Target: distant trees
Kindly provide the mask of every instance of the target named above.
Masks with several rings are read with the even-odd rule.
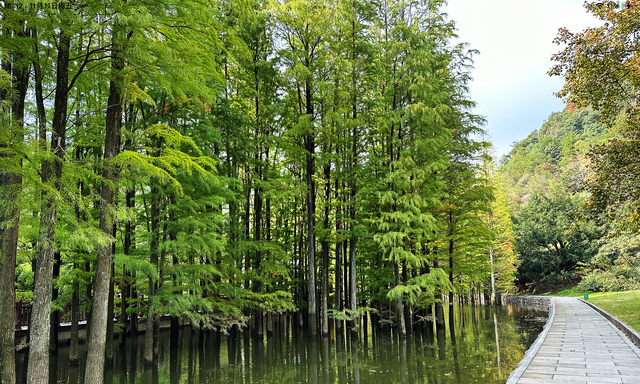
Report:
[[[579,33],[573,33],[565,29],[560,30],[555,41],[567,45],[562,51],[553,56],[555,63],[548,74],[565,77],[565,85],[558,95],[577,107],[590,107],[602,112],[600,120],[610,133],[590,148],[581,164],[574,168],[582,174],[569,182],[570,191],[586,194],[586,200],[577,212],[580,220],[587,223],[606,222],[611,232],[606,240],[601,241],[602,249],[609,248],[611,244],[619,242],[614,238],[618,236],[634,237],[638,232],[637,214],[640,200],[636,194],[638,177],[637,144],[639,128],[637,121],[639,111],[637,105],[638,71],[633,68],[637,63],[638,29],[637,20],[640,10],[636,7],[626,7],[619,9],[611,2],[585,4],[585,10],[604,22],[600,27],[589,28]],[[624,255],[629,250],[620,250]]]

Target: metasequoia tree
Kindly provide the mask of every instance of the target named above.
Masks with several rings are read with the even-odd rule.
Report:
[[[28,9],[4,6],[1,45],[4,74],[13,76],[1,85],[2,118],[9,121],[11,136],[1,136],[2,192],[9,202],[2,206],[2,291],[5,308],[12,308],[16,239],[23,238],[25,258],[37,248],[34,308],[28,374],[32,383],[46,380],[47,344],[56,345],[49,315],[71,303],[73,324],[70,361],[78,361],[78,317],[82,309],[89,310],[86,382],[101,382],[112,352],[113,314],[119,312],[123,346],[126,333],[137,333],[138,312],[146,313],[145,363],[153,364],[158,350],[158,321],[163,314],[172,316],[172,346],[177,342],[179,318],[186,316],[194,328],[237,331],[241,325],[272,337],[280,312],[296,308],[298,327],[307,323],[310,337],[329,334],[332,318],[350,321],[351,335],[359,336],[361,315],[377,308],[371,319],[394,322],[402,336],[411,330],[415,308],[429,308],[446,291],[465,294],[490,273],[482,222],[490,198],[476,163],[478,151],[484,144],[474,138],[482,122],[465,110],[473,106],[465,93],[470,52],[463,46],[450,46],[455,30],[439,9],[442,1],[384,2],[297,0],[270,3],[260,0],[232,0],[216,3],[206,0],[144,2],[117,0],[107,2],[87,1],[63,7]],[[29,175],[30,186],[18,195],[19,175]],[[21,110],[33,110],[37,120],[22,122]],[[13,340],[2,339],[2,353],[9,355]],[[38,138],[37,144],[23,145],[22,134]],[[19,230],[18,218],[37,224]],[[32,88],[36,100],[25,97]],[[5,331],[14,326],[3,321]]]

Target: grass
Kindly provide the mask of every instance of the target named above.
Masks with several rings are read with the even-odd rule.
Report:
[[[582,297],[585,292],[581,291],[576,287],[574,286],[575,287],[566,288],[560,291],[553,293],[542,294],[544,295],[542,296],[559,296],[578,297]],[[588,292],[591,297],[592,292]]]
[[[640,332],[640,290],[633,291],[613,292],[591,294],[590,293],[588,301],[616,317],[638,332]]]
[[[583,293],[588,293],[589,297],[588,301],[614,316],[638,332],[640,332],[640,290],[616,292],[587,292],[579,291],[575,286],[552,294],[546,294],[549,296],[556,296],[583,297]]]

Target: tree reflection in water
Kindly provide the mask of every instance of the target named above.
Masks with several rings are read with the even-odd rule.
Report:
[[[143,358],[144,336],[127,338],[125,346],[114,354],[113,365],[105,371],[105,384],[144,384],[283,383],[342,384],[389,383],[503,383],[541,330],[546,320],[546,313],[510,307],[444,305],[445,323],[436,325],[429,320],[413,324],[407,339],[401,338],[389,327],[361,329],[360,340],[353,340],[348,327],[332,329],[330,337],[309,342],[304,331],[297,326],[296,317],[273,316],[274,330],[257,337],[243,329],[232,329],[227,336],[218,332],[185,328],[175,337],[172,345],[169,331],[162,331],[158,342],[159,358],[153,365],[145,366]],[[68,364],[69,349],[63,342],[57,355],[51,355],[50,383],[82,384],[85,355],[76,366]],[[22,373],[25,356],[17,354],[17,372]]]

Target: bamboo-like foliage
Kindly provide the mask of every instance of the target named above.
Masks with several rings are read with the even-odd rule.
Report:
[[[273,330],[273,312],[297,311],[297,324],[307,324],[311,335],[328,334],[332,322],[348,321],[356,335],[361,317],[377,311],[377,320],[395,322],[404,335],[414,313],[438,301],[442,292],[469,293],[471,286],[488,286],[490,230],[483,218],[490,212],[491,189],[480,171],[480,154],[486,144],[477,139],[483,121],[467,111],[473,106],[466,89],[472,50],[451,44],[455,27],[441,12],[442,0],[380,2],[301,0],[270,2],[260,0],[127,2],[116,0],[27,9],[5,2],[2,21],[19,12],[30,29],[19,47],[12,39],[0,38],[2,65],[18,64],[17,49],[22,49],[37,76],[29,79],[28,88],[37,97],[26,101],[25,111],[34,111],[36,119],[25,119],[25,145],[2,134],[0,163],[5,171],[22,174],[22,194],[10,198],[22,218],[18,245],[19,295],[52,295],[38,271],[33,287],[30,260],[46,273],[53,264],[40,255],[59,254],[54,310],[72,304],[75,324],[79,309],[88,309],[92,352],[106,348],[107,362],[113,346],[101,336],[114,329],[134,333],[146,323],[145,359],[152,363],[157,349],[157,329],[160,316],[172,316],[172,332],[183,321],[201,328],[225,331],[248,325],[259,335]],[[94,359],[89,381],[101,381],[100,359]],[[56,169],[55,177],[44,177],[39,169]],[[393,317],[381,313],[393,303]],[[3,106],[10,100],[8,91],[2,94]],[[47,364],[35,355],[30,363]],[[3,214],[3,229],[12,222]],[[55,63],[49,58],[54,52],[61,58]],[[120,317],[116,327],[110,310]]]

